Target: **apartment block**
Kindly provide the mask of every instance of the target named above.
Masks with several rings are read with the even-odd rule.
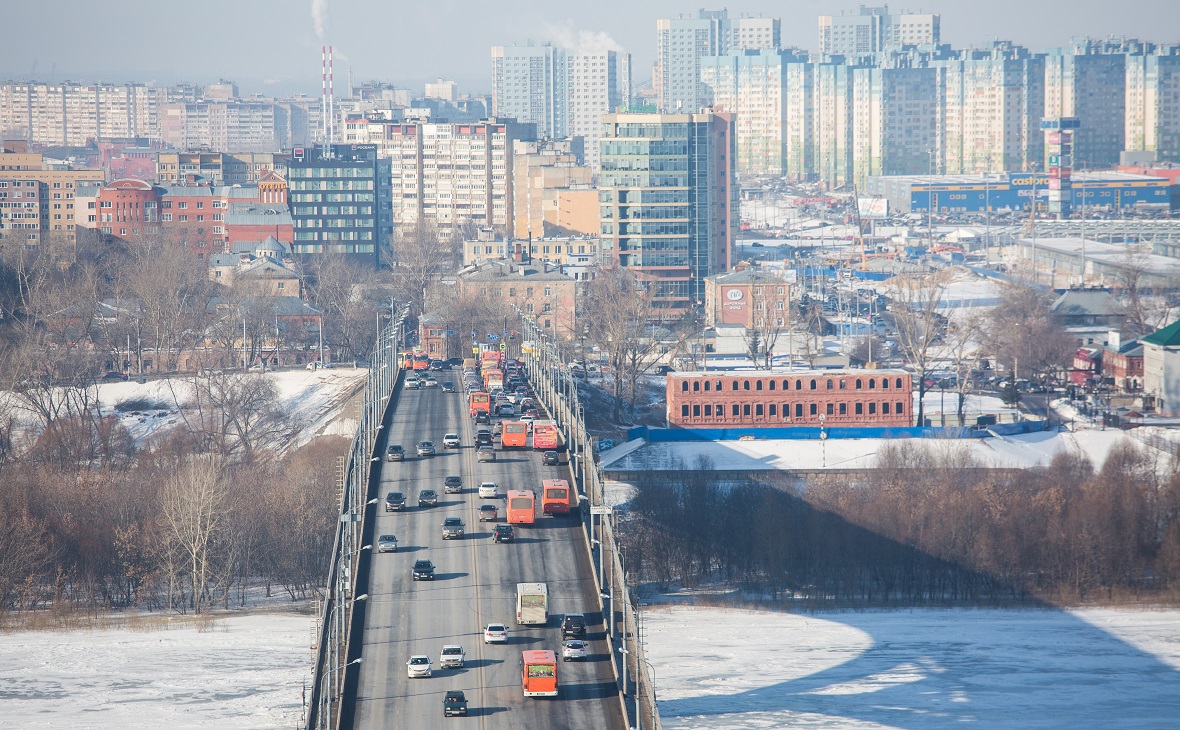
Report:
[[[502,121],[448,124],[420,121],[396,122],[372,116],[348,119],[345,125],[346,142],[373,145],[379,157],[388,163],[392,219],[396,225],[414,225],[421,221],[435,226],[445,236],[455,235],[468,226],[493,227],[505,233],[513,229],[512,186],[513,140],[531,137],[533,127]]]
[[[727,48],[727,52],[740,51],[756,51],[766,49],[777,49],[781,47],[781,20],[776,18],[748,17],[744,16],[732,20],[730,26],[730,36]]]
[[[998,42],[990,49],[958,52],[954,57],[936,62],[940,97],[939,150],[929,166],[912,171],[928,174],[937,170],[949,174],[979,174],[1028,169],[1030,162],[1040,166],[1044,155],[1044,137],[1038,126],[1044,115],[1044,58],[1012,43]]]
[[[728,52],[731,38],[731,28],[727,12],[700,10],[696,17],[683,17],[657,20],[657,56],[653,79],[659,111],[670,113],[695,114],[708,104],[708,90],[701,80],[701,62],[704,57],[721,55]]]
[[[701,79],[710,92],[712,108],[717,111],[730,113],[734,115],[738,174],[742,176],[780,176],[786,173],[787,118],[789,93],[787,87],[791,77],[787,72],[788,62],[806,62],[806,56],[795,52],[765,49],[754,51],[732,51],[726,55],[705,57],[701,62]]]
[[[538,137],[565,138],[569,133],[567,74],[567,51],[549,44],[540,46],[495,46],[491,49],[493,86],[492,103],[493,116],[500,118],[514,118],[517,122],[536,124]]]
[[[537,238],[563,233],[597,234],[597,194],[592,184],[593,172],[590,167],[579,164],[577,150],[581,146],[574,140],[546,140],[538,141],[514,140],[512,181],[513,203],[513,236],[520,239]],[[555,230],[562,200],[560,192],[578,190],[588,192],[593,199],[591,215],[592,224],[589,230],[579,229],[567,231]],[[567,210],[564,219],[577,218],[576,211]]]
[[[1120,152],[1126,148],[1126,71],[1127,51],[1135,50],[1121,43],[1085,39],[1063,48],[1050,50],[1045,56],[1045,117],[1078,117],[1081,126],[1073,135],[1073,157],[1075,169],[1109,167],[1118,164]]]
[[[566,65],[568,78],[565,85],[568,95],[568,111],[569,136],[582,138],[585,164],[596,171],[598,164],[598,142],[601,136],[602,116],[615,111],[629,103],[631,82],[630,73],[630,55],[610,50],[593,52],[572,52],[568,55]]]
[[[168,89],[138,84],[72,84],[10,83],[0,83],[0,138],[25,140],[34,144],[83,146],[97,139],[147,137],[157,134],[160,105],[168,99]]]
[[[619,114],[604,117],[599,190],[603,258],[634,271],[652,294],[659,319],[680,317],[704,297],[704,278],[729,269],[738,220],[733,117],[719,112],[687,115]]]
[[[1180,46],[1148,46],[1141,52],[1126,57],[1125,148],[1132,151],[1152,152],[1157,162],[1180,162]]]
[[[0,183],[6,183],[7,196],[0,199],[6,205],[8,222],[3,229],[7,231],[22,231],[21,235],[29,242],[38,242],[47,234],[58,235],[71,242],[76,241],[77,206],[76,193],[83,187],[104,184],[104,173],[100,170],[47,169],[42,156],[35,153],[6,153],[0,153]],[[20,228],[13,228],[19,222]]]
[[[861,6],[855,15],[819,16],[819,53],[826,55],[856,56],[880,52],[891,46],[932,46],[940,43],[940,16],[936,14],[904,13],[895,15],[890,14],[888,6],[871,7]]]

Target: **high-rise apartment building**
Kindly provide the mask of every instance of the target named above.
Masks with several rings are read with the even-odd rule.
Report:
[[[806,62],[806,54],[770,49],[754,51],[732,51],[725,55],[704,57],[701,62],[701,79],[710,92],[711,106],[715,111],[728,112],[734,116],[738,174],[743,176],[784,175],[786,168],[787,118],[789,93],[787,87],[790,78],[787,72],[788,62]]]
[[[667,113],[695,114],[708,104],[708,90],[701,81],[701,58],[727,53],[731,37],[731,25],[726,11],[710,11],[700,10],[696,18],[657,19],[657,56],[653,81],[658,96],[657,103],[660,110]]]
[[[1044,138],[1040,131],[1040,121],[1044,115],[1044,58],[1014,44],[1001,41],[990,49],[963,51],[933,64],[938,74],[939,94],[938,151],[929,166],[913,171],[929,174],[931,170],[952,174],[979,174],[1028,169],[1029,163],[1042,164]]]
[[[336,144],[329,147],[295,147],[288,167],[290,208],[294,231],[293,253],[303,256],[313,256],[331,253],[343,253],[354,259],[376,266],[380,263],[380,249],[392,234],[389,163],[378,158],[376,145]]]
[[[630,93],[630,54],[609,50],[596,51],[572,52],[567,57],[567,80],[569,137],[582,137],[582,148],[584,152],[584,163],[594,169],[598,166],[598,144],[601,134],[603,115],[614,112],[629,103]]]
[[[388,160],[394,223],[398,226],[416,225],[420,221],[433,225],[445,236],[461,234],[466,226],[491,227],[505,233],[512,231],[512,164],[514,139],[533,138],[531,125],[519,125],[499,120],[470,123],[433,123],[415,120],[396,122],[376,116],[347,119],[344,128],[346,142],[372,145],[381,159]]]
[[[857,15],[819,16],[819,53],[827,55],[857,56],[882,51],[891,46],[912,45],[936,45],[940,43],[940,16],[936,14],[919,14],[905,13],[891,16],[888,6],[872,7],[860,6]]]
[[[777,18],[743,17],[732,20],[730,26],[730,36],[726,51],[755,51],[767,49],[777,49],[781,47],[781,20]]]
[[[539,137],[564,138],[569,134],[567,75],[567,55],[566,50],[548,45],[494,46],[491,51],[492,59],[493,93],[492,98],[493,116],[500,118],[514,118],[517,122],[535,124]]]
[[[1155,158],[1161,162],[1180,162],[1180,46],[1147,47],[1144,53],[1128,56],[1126,60],[1126,116],[1125,147],[1129,150],[1155,153]]]
[[[1126,148],[1126,63],[1128,54],[1135,51],[1138,44],[1086,39],[1063,48],[1050,50],[1045,57],[1045,118],[1076,117],[1081,125],[1073,135],[1073,158],[1075,169],[1089,169],[1117,165],[1120,153]]]
[[[679,318],[704,296],[704,278],[729,269],[738,220],[738,204],[732,116],[720,113],[694,114],[618,114],[605,116],[599,182],[601,238],[604,258],[631,270],[650,288],[658,318]]]
[[[128,138],[153,136],[157,133],[159,107],[168,97],[169,89],[138,84],[110,85],[16,83],[0,83],[0,139],[19,139],[38,144],[84,146],[91,140],[103,138]]]

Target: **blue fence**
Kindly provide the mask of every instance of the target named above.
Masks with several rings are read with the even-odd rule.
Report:
[[[1048,421],[1025,421],[1016,423],[993,425],[985,428],[965,427],[838,427],[821,429],[817,427],[739,428],[653,428],[644,426],[628,429],[627,440],[642,438],[649,442],[700,441],[733,441],[748,437],[760,440],[820,440],[822,431],[828,439],[891,439],[914,438],[946,439],[979,438],[990,436],[1006,436],[1037,432],[1050,428]]]

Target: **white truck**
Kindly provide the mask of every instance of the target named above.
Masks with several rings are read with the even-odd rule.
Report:
[[[517,625],[545,625],[548,620],[548,593],[546,583],[517,583],[516,620]]]

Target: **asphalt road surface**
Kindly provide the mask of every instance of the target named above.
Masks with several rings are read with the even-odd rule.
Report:
[[[499,451],[496,463],[477,463],[473,445],[474,431],[465,394],[426,388],[402,392],[394,415],[388,443],[402,443],[407,454],[405,462],[380,462],[382,486],[375,535],[396,534],[399,552],[378,554],[374,550],[355,716],[357,728],[428,728],[432,727],[613,729],[625,727],[606,647],[604,627],[582,533],[576,519],[540,516],[540,483],[543,478],[568,478],[565,467],[541,467],[539,451],[526,450]],[[491,522],[479,523],[478,506],[491,501],[478,498],[477,487],[482,480],[499,484],[499,523],[505,522],[504,492],[510,488],[530,489],[538,493],[536,525],[518,527],[515,543],[493,544]],[[544,648],[558,653],[559,698],[523,698],[520,676],[521,651]],[[515,587],[518,582],[546,582],[550,593],[549,620],[547,627],[515,626]],[[567,612],[586,613],[592,652],[585,662],[560,660],[560,614]],[[443,693],[455,689],[464,691],[469,702],[469,717],[443,718]],[[465,668],[440,670],[438,659],[443,644],[461,643],[467,653]],[[434,667],[432,678],[407,679],[406,662],[412,654],[428,654]],[[463,538],[443,541],[440,526],[445,516],[461,516],[467,527]],[[483,644],[483,626],[497,621],[509,627],[509,644]],[[437,568],[435,581],[412,581],[411,566],[419,558],[430,558]],[[384,495],[390,491],[403,491],[409,499],[407,512],[384,512]],[[433,487],[439,494],[438,507],[417,508],[419,490]],[[418,440],[433,439],[438,455],[419,459],[414,454]],[[443,481],[448,474],[463,477],[462,494],[444,494]],[[459,450],[442,448],[442,437],[448,431],[460,434],[463,445]],[[440,380],[463,381],[458,370],[438,374]]]

